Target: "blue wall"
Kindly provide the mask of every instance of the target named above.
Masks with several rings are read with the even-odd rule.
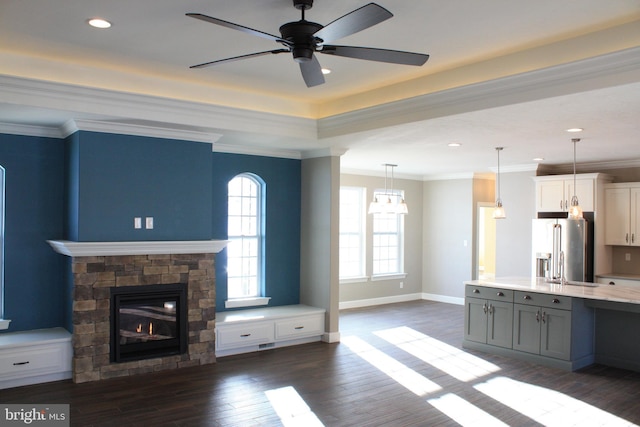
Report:
[[[265,280],[265,296],[271,297],[270,306],[299,304],[300,266],[301,164],[299,160],[229,154],[213,153],[213,206],[212,223],[214,239],[227,239],[227,184],[237,174],[249,172],[259,176],[265,182],[266,190]],[[216,311],[225,311],[224,304],[227,297],[226,249],[216,257]]]
[[[45,240],[64,239],[80,241],[181,240],[227,239],[227,183],[237,173],[250,172],[260,176],[266,183],[266,210],[265,267],[267,296],[272,297],[271,306],[299,303],[301,162],[296,160],[230,154],[212,153],[210,144],[154,138],[79,131],[65,139],[20,136],[0,134],[0,165],[6,168],[5,316],[13,321],[8,332],[59,326],[71,328],[71,286],[70,259],[53,251]],[[217,294],[217,310],[223,311],[226,297],[226,250],[216,256]],[[134,216],[154,216],[154,230],[133,229]]]
[[[54,327],[67,325],[70,320],[71,294],[65,283],[65,260],[53,251],[46,240],[61,237],[63,233],[64,215],[64,141],[55,138],[33,137],[0,134],[0,163],[6,170],[5,253],[5,317],[12,320],[9,331]]]

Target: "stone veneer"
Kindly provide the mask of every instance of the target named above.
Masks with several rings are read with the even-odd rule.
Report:
[[[196,254],[144,255],[92,256],[73,256],[72,263],[74,285],[73,294],[73,382],[79,383],[156,371],[215,363],[215,290],[214,253]],[[111,363],[110,358],[110,287],[175,283],[187,284],[188,328],[188,346],[185,354],[120,363]]]

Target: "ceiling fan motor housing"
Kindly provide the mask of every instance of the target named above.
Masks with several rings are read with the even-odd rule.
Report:
[[[302,21],[290,22],[282,25],[279,30],[283,40],[287,40],[287,45],[290,47],[295,61],[300,63],[310,61],[313,56],[317,43],[322,41],[312,35],[324,27],[317,23],[301,20]]]

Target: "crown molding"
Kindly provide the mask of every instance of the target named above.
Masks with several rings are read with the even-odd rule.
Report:
[[[214,143],[212,147],[212,152],[235,154],[250,155],[281,158],[292,159],[298,160],[302,158],[301,153],[295,150],[280,150],[251,146],[234,145],[226,144]]]
[[[55,127],[27,125],[20,124],[4,123],[0,122],[0,133],[25,136],[42,137],[62,139],[63,136],[59,128]]]
[[[449,89],[327,117],[318,120],[318,134],[321,139],[334,137],[386,127],[489,108],[541,99],[609,86],[612,81],[621,84],[636,82],[640,75],[640,46],[572,62]]]
[[[617,169],[640,168],[640,159],[623,159],[625,160],[608,161],[586,162],[576,163],[576,173],[590,173],[603,172]],[[548,174],[573,174],[573,163],[568,163],[566,164],[561,164],[553,165],[541,164],[538,170],[539,173]]]
[[[325,157],[339,157],[345,154],[349,149],[334,147],[329,147],[315,150],[306,151],[302,153],[302,158],[305,159]]]

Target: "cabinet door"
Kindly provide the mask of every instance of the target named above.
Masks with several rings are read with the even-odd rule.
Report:
[[[513,333],[513,304],[511,303],[499,301],[489,301],[487,332],[487,344],[510,348],[512,347]]]
[[[570,360],[571,352],[571,311],[546,308],[542,308],[542,323],[540,353],[541,355],[565,360]]]
[[[605,204],[606,208],[605,215],[605,244],[610,245],[629,245],[630,241],[630,192],[628,188],[607,188],[605,191]]]
[[[631,223],[630,227],[631,235],[630,244],[634,246],[640,246],[640,188],[633,188],[629,191],[631,192],[630,196],[631,198],[630,202],[631,206]]]
[[[580,206],[584,212],[590,212],[595,211],[594,198],[595,184],[593,179],[576,179],[575,188],[576,186],[575,194],[578,198]],[[565,199],[568,207],[570,205],[571,198],[574,194],[574,185],[573,178],[569,180],[565,180]]]
[[[564,193],[564,180],[555,180],[553,181],[538,181],[536,184],[536,210],[539,212],[557,212],[566,210],[564,204],[565,200]]]
[[[465,338],[468,340],[483,343],[487,343],[487,314],[488,308],[487,301],[485,300],[473,298],[466,298],[465,305]]]
[[[541,311],[540,307],[520,304],[514,304],[513,335],[513,349],[536,354],[540,354],[540,323]]]

